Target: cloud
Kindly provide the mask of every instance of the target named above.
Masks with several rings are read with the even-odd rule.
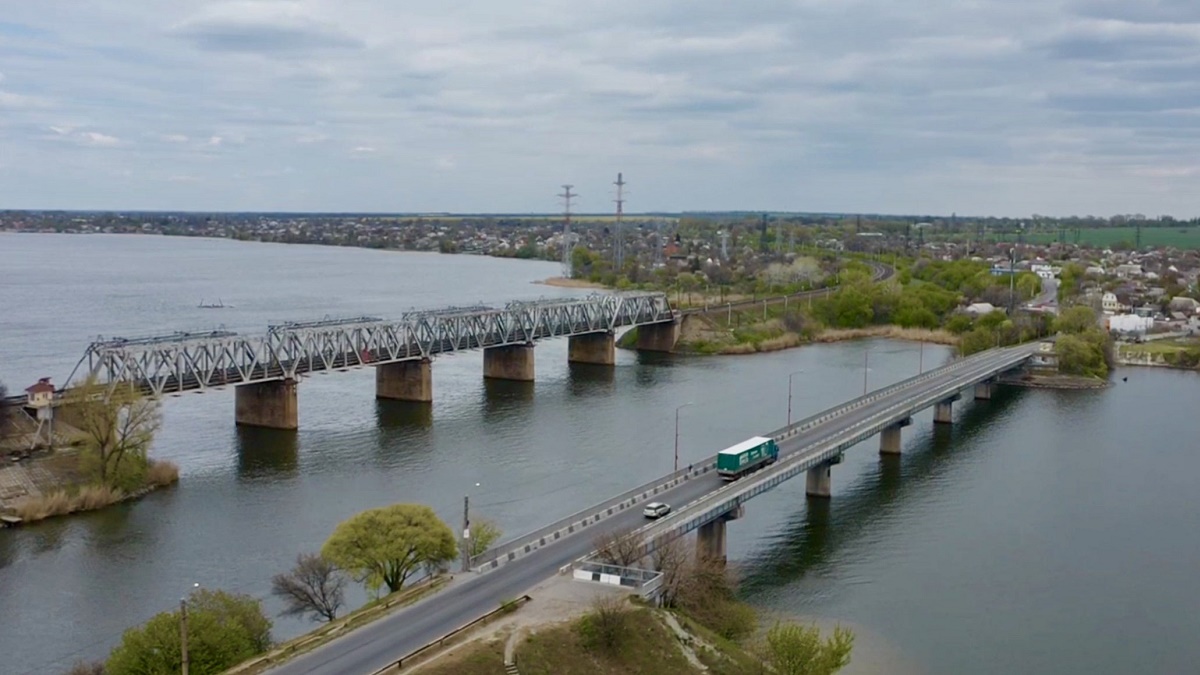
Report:
[[[49,1],[12,4],[0,29],[0,62],[4,62],[0,131],[7,169],[0,170],[0,203],[34,207],[211,209],[536,211],[556,209],[555,186],[572,181],[582,193],[581,209],[608,210],[607,186],[621,170],[631,186],[630,210],[731,209],[998,214],[1140,212],[1194,216],[1195,198],[1186,184],[1200,149],[1200,4],[1186,0],[1063,0],[992,0],[898,3],[885,0],[768,0],[747,4],[636,0],[583,4],[559,0],[503,4],[488,0],[462,0],[454,5],[357,0],[280,0],[161,3],[133,0],[98,5]],[[161,190],[174,177],[196,178],[183,190]],[[63,194],[60,180],[74,180],[79,189]]]
[[[225,2],[209,7],[172,28],[173,34],[191,41],[199,48],[214,51],[271,54],[300,52],[325,49],[357,49],[363,46],[362,40],[348,34],[336,26],[306,12],[299,3],[284,1]]]

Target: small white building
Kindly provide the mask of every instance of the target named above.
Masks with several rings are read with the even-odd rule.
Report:
[[[966,314],[976,317],[984,316],[996,310],[996,307],[989,303],[983,302],[971,304],[964,310]]]
[[[1119,314],[1108,318],[1106,322],[1107,330],[1123,334],[1135,334],[1140,335],[1145,333],[1153,327],[1154,322],[1153,318],[1140,316],[1131,314]]]
[[[39,378],[37,383],[25,389],[27,396],[27,406],[35,408],[40,408],[52,405],[55,388],[51,383],[49,377]]]

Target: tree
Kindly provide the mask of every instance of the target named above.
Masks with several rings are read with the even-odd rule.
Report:
[[[1055,322],[1055,329],[1064,333],[1073,334],[1081,333],[1098,325],[1096,313],[1092,308],[1082,305],[1076,305],[1063,310]]]
[[[398,591],[410,576],[423,565],[436,565],[455,559],[457,552],[453,531],[427,506],[414,504],[395,504],[362,512],[339,524],[321,549],[323,555],[373,592],[386,585],[390,592]]]
[[[188,602],[188,633],[189,673],[196,675],[214,675],[266,651],[271,646],[270,621],[263,613],[259,602],[252,597],[215,590],[200,589],[192,593]],[[126,631],[117,647],[112,650],[105,666],[108,675],[138,675],[176,673],[181,671],[180,612],[161,612],[143,625]]]
[[[599,533],[592,542],[596,549],[596,556],[604,563],[626,567],[633,566],[643,557],[638,540],[625,531]]]
[[[319,554],[299,554],[295,566],[288,572],[275,575],[272,579],[272,593],[283,600],[286,606],[282,614],[297,616],[308,614],[316,621],[333,621],[344,601],[345,578],[332,562]]]
[[[814,625],[807,626],[788,623],[777,623],[767,632],[765,650],[766,660],[779,675],[832,675],[849,663],[854,636],[851,631],[840,626],[835,627],[833,634],[823,641],[820,629]]]
[[[83,459],[86,467],[100,483],[127,490],[136,489],[143,484],[148,462],[147,455],[149,447],[161,423],[161,417],[158,402],[147,398],[131,386],[118,385],[112,390],[90,377],[86,382],[69,390],[64,405],[72,411],[72,423],[83,433]]]
[[[467,545],[469,554],[472,558],[485,552],[503,536],[503,530],[495,523],[489,519],[483,518],[476,519],[472,517],[470,529],[470,538]]]

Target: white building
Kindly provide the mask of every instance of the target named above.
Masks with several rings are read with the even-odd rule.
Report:
[[[1106,322],[1109,331],[1125,334],[1143,334],[1152,328],[1154,321],[1152,318],[1129,314],[1119,314],[1108,318]]]
[[[1103,312],[1111,314],[1118,314],[1128,310],[1129,307],[1121,303],[1116,295],[1111,292],[1105,292],[1102,297],[1101,303]]]

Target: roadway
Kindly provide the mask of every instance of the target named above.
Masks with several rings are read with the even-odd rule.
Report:
[[[606,532],[631,531],[646,523],[639,508],[622,511],[556,543],[548,545],[490,572],[460,577],[445,589],[411,606],[363,627],[269,671],[274,675],[366,675],[427,644],[499,606],[500,602],[518,597],[574,560],[591,552],[595,535]],[[891,393],[780,443],[781,459],[789,459],[802,447],[807,454],[819,451],[821,442],[849,432],[854,425],[886,410],[891,406],[950,385],[958,377],[973,377],[991,362],[1003,356],[1000,352],[989,352],[951,364],[941,375]],[[703,497],[725,484],[714,471],[660,493],[655,499],[680,507]]]

